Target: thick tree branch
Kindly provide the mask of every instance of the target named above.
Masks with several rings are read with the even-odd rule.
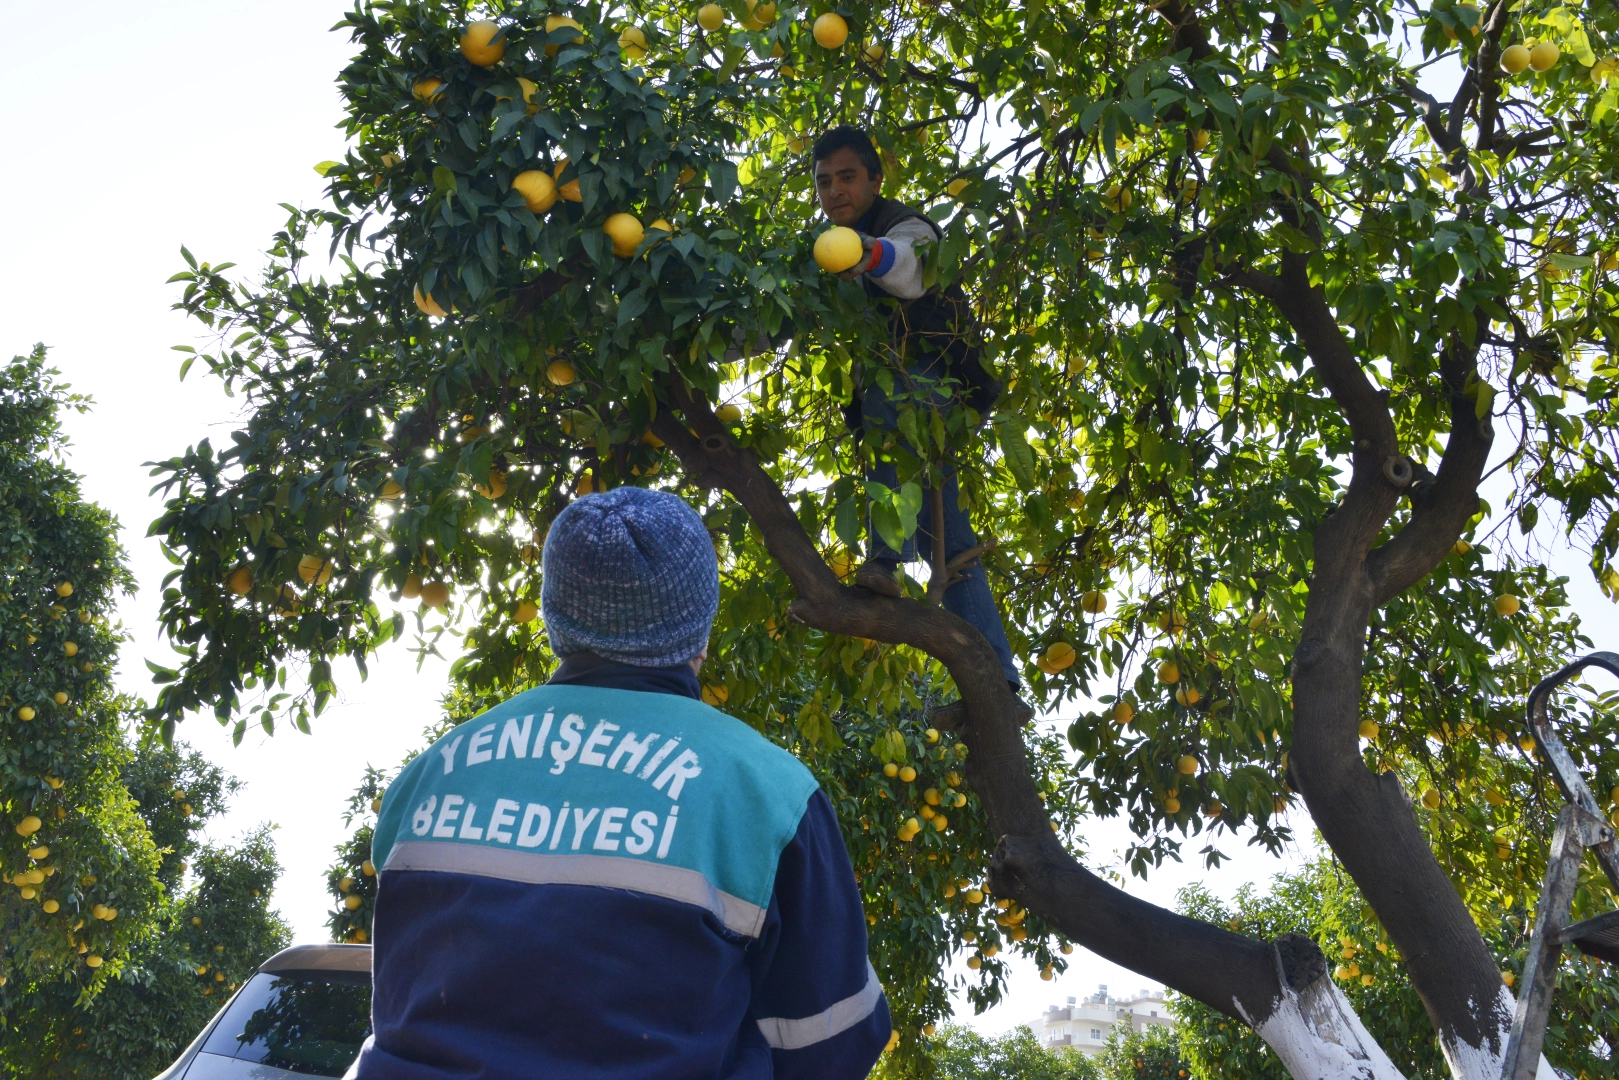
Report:
[[[1469,382],[1477,379],[1474,351],[1454,339],[1441,359],[1441,379],[1450,399],[1451,429],[1436,479],[1421,492],[1413,491],[1413,511],[1410,521],[1389,541],[1371,553],[1367,564],[1374,583],[1373,605],[1381,605],[1426,576],[1445,557],[1478,508],[1477,489],[1493,443],[1493,431],[1488,414],[1477,416],[1476,396],[1469,396]],[[1478,314],[1479,331],[1487,330],[1487,317]],[[1484,392],[1484,387],[1473,381],[1473,395]]]
[[[1135,899],[1080,866],[1055,835],[1032,782],[1023,741],[1020,706],[986,640],[969,624],[941,608],[910,600],[878,597],[840,584],[824,562],[782,491],[748,451],[735,446],[704,401],[675,380],[668,394],[687,422],[667,410],[654,419],[651,429],[673,450],[694,482],[728,491],[743,505],[764,536],[766,546],[791,581],[798,597],[789,610],[794,618],[825,631],[912,645],[939,659],[950,670],[969,712],[962,736],[969,749],[967,777],[1000,841],[990,874],[996,892],[1015,897],[1073,940],[1111,960],[1162,982],[1236,1019],[1263,1023],[1284,1002],[1270,946]]]

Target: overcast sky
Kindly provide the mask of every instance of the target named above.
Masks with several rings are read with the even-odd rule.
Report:
[[[200,259],[257,268],[269,238],[286,216],[277,203],[315,204],[323,187],[313,164],[343,155],[334,79],[350,52],[345,36],[327,32],[349,5],[331,0],[163,0],[137,5],[89,0],[8,61],[10,153],[0,176],[0,204],[8,207],[0,232],[0,356],[19,354],[44,341],[67,380],[98,403],[92,415],[68,420],[73,466],[85,476],[85,495],[117,514],[142,592],[120,608],[131,637],[117,675],[123,690],[151,696],[144,658],[170,664],[171,654],[156,632],[158,584],[170,567],[144,533],[161,508],[144,462],[173,455],[206,436],[223,443],[237,415],[235,404],[200,370],[180,384],[175,344],[200,344],[199,329],[169,309],[180,289],[164,281],[181,267],[181,243]],[[272,822],[284,874],[274,899],[301,942],[326,939],[323,870],[345,832],[338,814],[367,763],[392,768],[412,748],[435,715],[448,665],[437,661],[418,674],[401,648],[376,661],[368,683],[340,671],[344,699],[315,722],[314,736],[250,734],[239,749],[210,718],[188,720],[179,735],[248,785],[209,836],[227,843],[261,822]],[[988,1031],[1006,1030],[1067,995],[1084,996],[1105,981],[1115,993],[1147,982],[1078,950],[1068,976],[1043,984],[1030,964],[1017,972],[1008,1002],[972,1023]],[[1206,882],[1223,896],[1297,862],[1298,853],[1281,863],[1228,840],[1222,847],[1237,859]],[[1567,559],[1577,605],[1597,630],[1614,630],[1613,615],[1574,558]],[[1158,903],[1172,903],[1175,889],[1202,876],[1195,866],[1178,866],[1127,888]],[[1097,823],[1086,831],[1099,860],[1128,842],[1118,823]],[[7,0],[1,9],[21,20],[22,5]]]

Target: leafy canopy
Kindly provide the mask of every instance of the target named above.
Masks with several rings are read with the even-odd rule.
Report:
[[[1076,762],[1036,777],[1055,814],[1127,813],[1141,838],[1130,863],[1141,874],[1196,836],[1210,865],[1231,835],[1279,846],[1292,706],[1288,672],[1314,570],[1313,534],[1343,496],[1352,436],[1300,330],[1273,299],[1289,279],[1320,288],[1334,322],[1326,328],[1383,394],[1422,498],[1452,431],[1455,394],[1505,432],[1500,506],[1481,506],[1464,547],[1376,618],[1367,671],[1368,764],[1440,793],[1443,852],[1479,906],[1524,894],[1539,872],[1545,787],[1514,711],[1526,685],[1582,642],[1560,588],[1523,540],[1542,517],[1592,545],[1594,573],[1613,591],[1615,378],[1611,349],[1616,94],[1606,54],[1619,12],[1529,2],[1491,39],[1471,6],[1273,0],[1189,11],[1175,3],[1127,8],[904,3],[844,5],[848,43],[823,49],[808,31],[823,5],[785,5],[751,27],[739,5],[719,32],[699,32],[687,8],[635,3],[620,17],[593,5],[362,3],[342,22],[359,51],[340,77],[349,146],[323,169],[330,205],[292,213],[256,283],[187,256],[182,306],[218,336],[197,357],[248,405],[229,447],[201,443],[155,468],[170,502],[153,529],[177,561],[162,619],[180,654],[149,716],[164,728],[205,707],[223,723],[307,726],[333,693],[333,660],[356,662],[413,627],[425,653],[460,635],[456,680],[473,699],[497,696],[544,677],[552,661],[533,610],[546,523],[576,493],[627,483],[673,485],[700,502],[723,558],[724,600],[710,657],[711,697],[808,754],[853,754],[869,770],[895,756],[914,711],[950,691],[948,674],[915,650],[821,634],[786,619],[790,588],[739,505],[683,486],[673,458],[646,430],[681,384],[741,407],[726,430],[761,459],[838,572],[852,565],[867,493],[886,498],[899,528],[914,529],[918,487],[947,455],[962,463],[963,497],[998,548],[985,559],[1034,697],[1055,710],[1096,699],[1107,709],[1069,727]],[[929,281],[967,285],[982,323],[983,355],[1009,386],[991,423],[905,401],[894,438],[857,447],[840,426],[858,372],[879,379],[884,321],[857,286],[818,273],[808,256],[815,223],[804,141],[841,119],[869,125],[882,151],[887,192],[932,213],[945,237],[928,255]],[[1603,790],[1619,782],[1619,756],[1605,698],[1598,722],[1571,730],[1572,749]],[[1497,46],[1533,39],[1560,42],[1563,58],[1548,71],[1496,76]],[[498,19],[504,56],[486,68],[459,53],[460,29],[475,15]],[[578,195],[533,208],[515,179],[539,171]],[[617,256],[601,226],[619,212],[647,227],[632,254]],[[899,492],[866,492],[862,465],[878,453],[900,465]],[[905,813],[867,789],[862,816],[891,830]],[[1453,109],[1421,87],[1447,85],[1483,50]],[[1072,667],[1033,663],[1060,642],[1078,651]],[[965,914],[965,899],[940,888],[923,902]],[[644,30],[646,54],[619,44],[623,22]],[[871,894],[872,918],[892,918],[887,893]],[[317,241],[336,258],[320,277]]]

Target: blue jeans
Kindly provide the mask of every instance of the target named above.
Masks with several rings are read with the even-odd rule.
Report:
[[[981,561],[976,559],[959,572],[963,579],[947,589],[942,600],[944,608],[968,622],[984,636],[997,656],[1010,685],[1021,688],[1021,677],[1014,663],[1002,619],[988,584],[987,575]],[[933,557],[932,512],[933,489],[926,487],[917,531],[905,540],[903,552],[896,552],[883,541],[867,517],[868,558],[895,564]],[[944,553],[946,561],[979,544],[966,511],[960,507],[958,483],[952,463],[943,464]],[[886,438],[897,432],[897,410],[881,387],[873,380],[865,389],[860,406],[867,445],[880,449]],[[948,407],[948,397],[938,390],[927,396],[928,365],[907,371],[912,385],[906,390],[914,399],[921,393],[923,403]],[[866,478],[893,489],[899,486],[894,462],[878,460],[866,473]]]

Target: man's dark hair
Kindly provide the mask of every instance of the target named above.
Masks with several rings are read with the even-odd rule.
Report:
[[[843,148],[852,149],[872,177],[880,177],[883,171],[879,156],[866,132],[850,125],[840,125],[829,130],[818,139],[812,150],[812,161],[817,162]]]

